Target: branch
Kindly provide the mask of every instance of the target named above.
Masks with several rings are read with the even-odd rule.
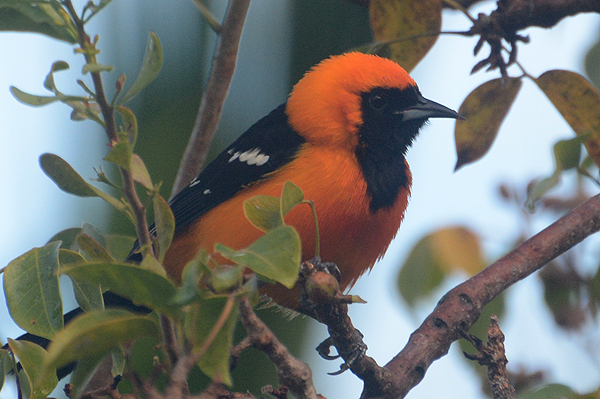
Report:
[[[171,194],[171,198],[184,188],[200,171],[217,128],[223,104],[227,95],[235,67],[239,43],[250,0],[230,0],[219,36],[219,40],[216,48],[208,81],[200,106],[193,131],[183,156]]]
[[[600,13],[600,2],[596,0],[502,0],[498,2],[498,8],[490,16],[501,28],[508,32],[513,32],[534,26],[548,28],[554,26],[561,20],[566,17],[586,12],[593,12]]]
[[[516,399],[516,394],[515,389],[509,382],[509,377],[506,366],[508,359],[506,358],[504,342],[505,336],[499,326],[499,322],[496,315],[492,315],[490,325],[488,329],[488,337],[487,344],[483,345],[482,341],[476,337],[465,332],[463,338],[467,339],[479,352],[478,354],[470,354],[463,352],[466,358],[470,360],[476,360],[480,365],[488,367],[488,379],[490,383],[493,399]]]
[[[380,382],[379,386],[367,386],[366,382],[362,398],[372,398],[377,391],[384,391],[383,398],[399,398],[404,396],[421,381],[427,369],[432,362],[447,354],[450,344],[461,337],[461,332],[468,331],[479,316],[482,308],[507,288],[530,275],[552,260],[600,229],[600,195],[596,195],[520,245],[508,254],[478,274],[448,292],[440,301],[434,310],[411,336],[405,348],[384,367],[391,375],[391,379]]]
[[[341,356],[347,363],[351,371],[365,382],[361,399],[375,398],[392,399],[402,398],[422,380],[429,366],[436,360],[447,354],[451,343],[462,337],[479,317],[483,307],[516,282],[526,278],[552,260],[600,229],[600,195],[596,195],[525,242],[478,274],[448,292],[439,302],[434,310],[411,336],[405,348],[382,368],[370,357],[364,355],[355,360],[356,349],[363,345],[361,336],[353,326],[347,314],[347,304],[338,301],[314,306],[312,310],[317,314],[316,318],[327,325],[333,343]]]
[[[245,297],[240,300],[240,315],[244,326],[248,334],[248,338],[254,347],[264,352],[276,367],[280,384],[285,386],[298,398],[318,399],[318,396],[313,384],[312,377],[312,372],[307,364],[295,358],[288,350],[256,315],[253,311],[248,298]],[[243,345],[247,345],[246,341]]]
[[[123,193],[130,205],[134,215],[136,232],[140,247],[148,248],[149,254],[154,255],[147,223],[145,208],[139,199],[135,189],[133,176],[132,172],[120,167],[119,168],[123,184]],[[100,108],[103,118],[105,131],[111,144],[118,142],[117,130],[115,120],[114,109],[109,103],[106,97],[100,72],[90,72],[93,80],[95,92],[95,100]],[[97,63],[96,57],[97,51],[91,41],[85,30],[85,23],[77,14],[71,0],[65,0],[64,3],[76,26],[78,33],[78,43],[87,63],[92,64]]]

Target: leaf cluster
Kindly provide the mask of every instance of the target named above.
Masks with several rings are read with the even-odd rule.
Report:
[[[58,383],[57,374],[77,362],[71,397],[80,395],[98,363],[107,355],[113,356],[113,375],[137,375],[126,348],[138,340],[149,339],[159,344],[160,351],[145,354],[147,364],[154,364],[155,373],[168,375],[175,366],[168,350],[191,356],[204,374],[226,384],[231,384],[229,361],[234,329],[238,320],[238,300],[245,295],[257,299],[257,277],[269,283],[279,283],[290,288],[296,283],[300,264],[300,241],[296,231],[284,223],[284,216],[297,204],[306,203],[302,191],[291,182],[285,184],[281,197],[258,197],[249,199],[244,207],[248,220],[265,234],[248,248],[234,249],[218,244],[211,254],[203,250],[184,268],[180,286],[167,276],[161,264],[174,237],[175,221],[168,203],[159,193],[161,184],[153,182],[143,161],[135,152],[138,130],[136,117],[125,105],[156,78],[162,66],[162,50],[157,36],[151,32],[140,72],[133,84],[125,91],[125,76],[121,75],[115,83],[115,97],[108,102],[103,91],[102,74],[114,68],[96,62],[98,37],[91,41],[85,33],[85,23],[111,1],[102,0],[96,4],[90,1],[78,16],[70,1],[62,2],[51,0],[38,2],[0,1],[0,10],[10,11],[10,18],[0,22],[0,30],[11,30],[15,22],[28,18],[35,28],[23,29],[44,34],[80,46],[74,49],[87,59],[81,73],[91,76],[93,85],[88,87],[82,80],[77,80],[85,95],[66,95],[55,86],[54,73],[68,69],[69,65],[60,60],[53,64],[43,84],[53,95],[41,96],[26,93],[14,87],[10,90],[18,100],[31,106],[40,106],[59,101],[71,107],[73,120],[90,120],[104,127],[110,140],[109,151],[103,160],[121,172],[121,182],[114,182],[100,167],[94,180],[118,194],[112,194],[83,178],[65,160],[54,154],[43,154],[40,158],[41,169],[63,191],[81,197],[99,197],[127,217],[139,229],[146,230],[145,213],[152,206],[155,220],[150,242],[138,248],[144,258],[139,264],[129,261],[136,239],[131,237],[107,234],[90,225],[58,232],[44,247],[32,249],[11,262],[2,270],[5,293],[10,315],[18,326],[40,339],[10,341],[0,352],[1,389],[6,374],[15,373],[23,393],[30,398],[45,398]],[[70,279],[79,309],[64,316],[62,275]],[[131,302],[139,312],[105,307],[106,292]],[[169,342],[165,335],[165,324],[174,326],[175,342]],[[138,190],[149,198],[145,204],[139,203]],[[227,260],[226,264],[218,264],[217,257]],[[50,20],[53,30],[46,29]]]

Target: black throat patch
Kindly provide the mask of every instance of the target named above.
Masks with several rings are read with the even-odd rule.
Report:
[[[370,210],[373,214],[379,210],[392,207],[396,201],[401,190],[409,185],[408,172],[404,155],[426,120],[416,120],[402,121],[402,115],[397,113],[418,103],[418,90],[415,86],[404,89],[377,88],[362,94],[362,100],[361,104],[363,123],[359,128],[359,144],[356,150],[356,156],[362,170],[367,186],[367,191],[371,198],[370,205]]]

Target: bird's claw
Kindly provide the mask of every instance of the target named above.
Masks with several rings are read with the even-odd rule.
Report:
[[[341,357],[339,354],[335,355],[330,355],[331,351],[331,347],[334,346],[333,341],[331,337],[329,337],[326,339],[318,345],[316,349],[318,353],[323,359],[328,360],[335,360]]]
[[[310,261],[313,265],[317,271],[325,272],[335,277],[339,284],[341,280],[341,272],[339,268],[336,263],[330,262],[321,262],[321,257],[315,257]]]
[[[362,341],[363,335],[356,329],[356,334],[361,338],[354,341],[350,347],[350,349],[342,354],[330,355],[331,349],[334,344],[333,339],[329,337],[318,345],[316,349],[321,357],[327,360],[335,360],[341,357],[346,361],[340,365],[340,369],[335,372],[327,373],[330,375],[339,375],[351,368],[355,364],[361,360],[366,355],[367,345]]]

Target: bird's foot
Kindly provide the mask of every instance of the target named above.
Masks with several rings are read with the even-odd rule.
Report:
[[[368,348],[362,339],[363,335],[360,331],[355,329],[356,336],[352,343],[348,345],[345,351],[336,355],[331,355],[331,347],[335,346],[333,338],[329,337],[318,345],[316,349],[321,357],[327,360],[335,360],[341,357],[345,361],[340,365],[340,369],[336,372],[328,373],[330,375],[339,375],[351,368],[355,364],[361,361],[365,355]]]

